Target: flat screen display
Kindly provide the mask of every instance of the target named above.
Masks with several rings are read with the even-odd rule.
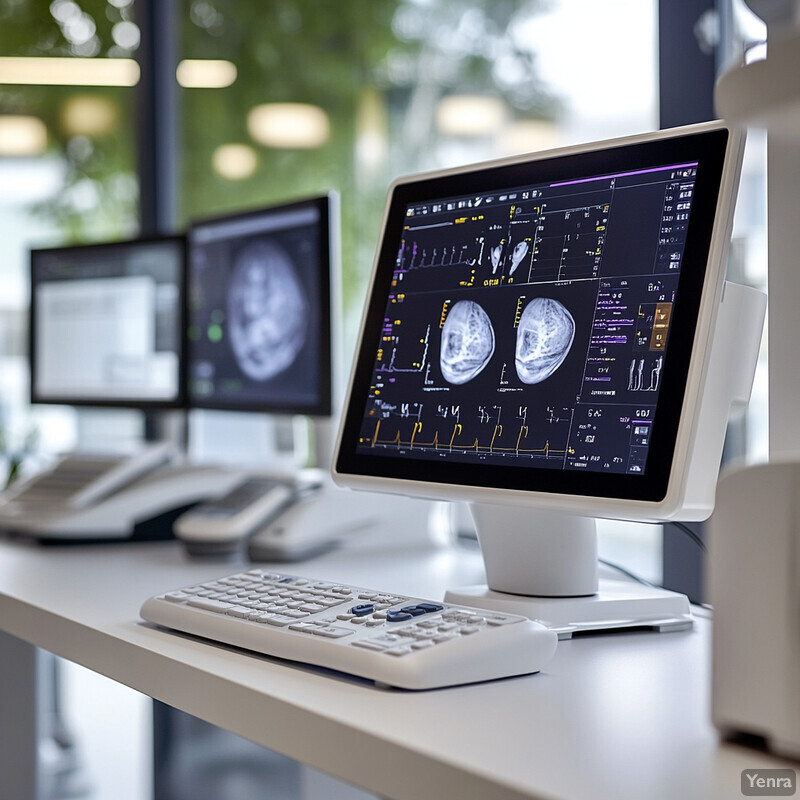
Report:
[[[191,407],[329,415],[331,401],[330,198],[322,197],[193,223],[188,234],[189,285],[188,332],[188,396]]]
[[[715,130],[420,177],[397,183],[391,192],[338,458],[339,472],[443,483],[659,501],[666,491],[691,357],[727,143],[727,130]]]
[[[179,406],[183,403],[182,374],[185,268],[185,244],[183,236],[31,250],[31,303],[30,338],[31,398],[34,403],[123,406]]]

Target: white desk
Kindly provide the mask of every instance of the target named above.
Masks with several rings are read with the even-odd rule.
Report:
[[[0,676],[25,673],[26,647],[14,637],[83,665],[150,696],[382,796],[402,800],[557,798],[682,800],[739,797],[742,769],[785,765],[756,752],[720,744],[708,720],[709,622],[700,619],[693,632],[624,634],[564,641],[546,671],[538,675],[460,688],[419,693],[379,689],[367,683],[210,644],[150,627],[138,620],[138,608],[146,597],[178,586],[232,572],[237,566],[189,562],[175,543],[54,549],[0,540],[0,629],[6,633],[0,653]],[[379,549],[363,539],[360,543],[297,566],[301,574],[436,599],[446,586],[480,579],[481,567],[477,554],[446,549]],[[20,732],[7,707],[0,711],[0,741],[7,743]],[[0,770],[0,797],[12,797],[7,788],[14,776]],[[7,685],[3,695],[24,704],[26,698]]]

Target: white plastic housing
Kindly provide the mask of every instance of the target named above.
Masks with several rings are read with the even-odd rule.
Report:
[[[709,523],[709,596],[714,608],[712,705],[712,720],[723,736],[746,734],[763,737],[767,746],[778,754],[800,758],[800,689],[797,678],[800,667],[800,583],[797,576],[800,572],[800,462],[786,461],[730,470],[720,479],[716,509]]]

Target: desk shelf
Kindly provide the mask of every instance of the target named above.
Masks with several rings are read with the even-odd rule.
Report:
[[[189,562],[175,543],[44,549],[0,540],[0,630],[85,666],[148,695],[336,777],[393,800],[590,800],[722,800],[739,795],[742,769],[785,766],[785,761],[720,743],[709,718],[710,622],[698,618],[694,630],[661,634],[646,632],[587,637],[560,644],[554,659],[541,674],[471,686],[420,693],[380,689],[365,682],[173,634],[142,623],[137,616],[141,601],[158,591],[227,574],[231,565]],[[430,597],[440,596],[446,586],[477,579],[481,566],[478,554],[449,548],[364,542],[303,563],[303,574]],[[11,655],[0,651],[0,670]],[[15,720],[7,719],[6,731],[14,730]]]

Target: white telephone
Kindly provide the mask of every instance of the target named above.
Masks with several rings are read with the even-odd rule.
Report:
[[[318,470],[307,470],[292,476],[254,473],[243,477],[224,494],[204,502],[188,510],[175,521],[174,530],[176,537],[183,541],[189,553],[196,556],[217,556],[237,554],[243,549],[252,534],[272,522],[303,497],[313,497],[320,488],[321,478]]]
[[[85,542],[102,540],[171,538],[173,518],[189,506],[224,492],[241,478],[241,471],[205,466],[192,466],[179,463],[174,446],[162,443],[145,446],[133,455],[118,456],[75,454],[61,458],[52,468],[21,482],[0,495],[0,530],[46,542]]]

